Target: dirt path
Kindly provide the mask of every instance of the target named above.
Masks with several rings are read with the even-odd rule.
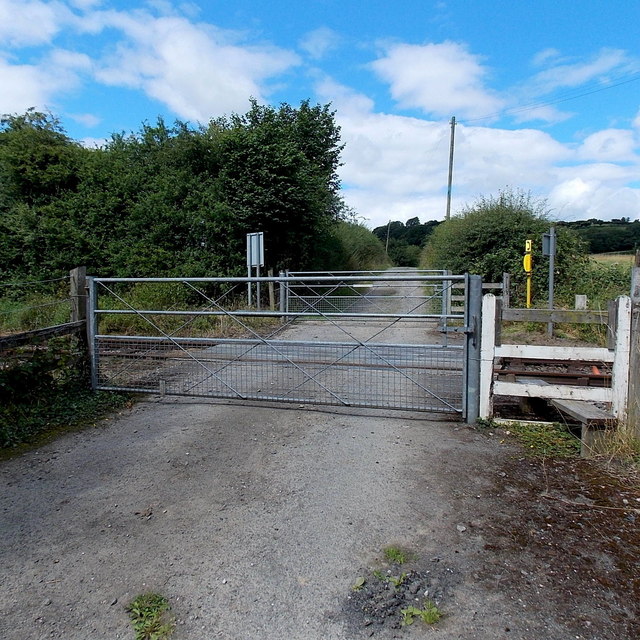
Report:
[[[624,574],[618,549],[600,544],[609,533],[598,520],[598,536],[590,526],[594,512],[588,501],[603,500],[582,487],[583,506],[565,506],[560,500],[575,500],[576,469],[539,468],[497,437],[481,434],[459,424],[426,420],[424,415],[370,412],[353,415],[323,411],[166,400],[144,402],[110,421],[0,465],[2,529],[1,537],[0,636],[6,640],[33,638],[134,638],[123,607],[134,595],[150,589],[168,596],[178,623],[175,639],[347,640],[352,638],[437,637],[443,639],[636,639],[639,586],[632,570]],[[351,588],[357,577],[376,567],[384,570],[380,549],[391,544],[402,545],[416,553],[415,569],[429,573],[444,616],[434,631],[418,624],[401,629],[369,624],[352,608]],[[631,545],[634,512],[611,511],[615,531],[628,555],[627,568],[637,561],[637,548]],[[581,530],[568,538],[576,512],[584,512]],[[556,500],[541,498],[545,478]],[[635,500],[637,495],[618,493],[616,499]]]

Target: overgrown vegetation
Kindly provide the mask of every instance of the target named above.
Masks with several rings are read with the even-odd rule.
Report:
[[[42,434],[83,425],[127,403],[128,395],[102,392],[93,393],[88,385],[88,375],[81,351],[75,338],[66,337],[49,340],[46,348],[38,347],[22,347],[3,354],[0,372],[0,448],[7,448],[34,441]]]
[[[165,640],[171,636],[175,628],[175,620],[170,614],[170,606],[168,600],[162,595],[155,593],[146,593],[138,596],[132,600],[126,608],[134,628],[136,640]]]
[[[535,267],[533,273],[534,295],[539,299],[546,296],[548,259],[541,255],[541,236],[550,226],[544,201],[535,200],[530,194],[519,191],[506,190],[495,196],[482,197],[455,216],[438,226],[430,237],[422,253],[421,266],[426,268],[449,269],[456,273],[468,272],[481,275],[486,282],[501,282],[504,271],[512,274],[512,298],[516,304],[523,302],[525,294],[525,276],[522,266],[522,259],[526,240],[532,240],[534,248],[533,259]],[[556,278],[558,290],[566,286],[573,286],[577,275],[585,269],[589,262],[585,244],[571,231],[561,228],[557,232]]]
[[[417,267],[419,263],[421,250],[429,236],[440,223],[434,220],[422,224],[417,216],[404,223],[400,221],[390,221],[385,225],[376,228],[372,231],[386,247],[389,258],[395,266]]]
[[[254,103],[246,114],[217,119],[197,128],[181,121],[169,126],[159,119],[155,125],[144,124],[137,134],[115,134],[101,149],[85,148],[67,136],[60,122],[53,115],[34,112],[2,117],[0,129],[0,280],[42,279],[65,274],[75,266],[86,265],[91,273],[119,276],[195,276],[240,274],[244,271],[245,233],[264,231],[268,267],[305,269],[332,266],[317,264],[323,253],[315,250],[330,239],[338,221],[350,215],[341,199],[337,172],[341,154],[340,131],[328,106],[312,105],[305,101],[297,109],[285,104],[276,109]]]
[[[572,458],[580,455],[580,439],[570,431],[567,426],[557,423],[552,424],[520,422],[515,420],[504,427],[507,435],[512,435],[521,443],[528,455],[535,457]],[[496,428],[492,421],[478,420],[478,427],[482,429],[489,429]]]

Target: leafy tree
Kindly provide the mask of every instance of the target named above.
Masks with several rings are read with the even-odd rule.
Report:
[[[362,225],[351,222],[342,221],[337,223],[331,231],[329,245],[335,253],[330,261],[334,269],[351,270],[377,270],[389,268],[390,263],[381,241],[368,229]]]
[[[265,231],[268,265],[277,268],[307,268],[318,263],[316,248],[323,238],[329,241],[336,222],[347,214],[339,193],[340,133],[329,107],[303,102],[298,109],[285,104],[278,109],[253,103],[248,113],[212,121],[207,127],[194,127],[179,121],[169,127],[161,118],[154,124],[145,123],[136,134],[117,134],[101,149],[85,149],[68,137],[55,117],[31,111],[21,116],[5,116],[0,124],[0,276],[59,274],[83,263],[93,272],[121,276],[184,275],[237,275],[244,271],[245,233]]]
[[[388,247],[389,258],[398,266],[418,266],[420,255],[420,250],[433,230],[440,222],[432,221],[422,224],[417,216],[404,223],[400,221],[394,221],[374,229],[373,233]]]
[[[519,191],[505,190],[497,196],[482,197],[458,215],[439,225],[429,239],[422,254],[422,265],[429,268],[448,269],[456,273],[471,273],[481,275],[485,281],[501,281],[503,272],[510,272],[516,288],[516,296],[522,300],[525,278],[522,263],[526,240],[533,240],[534,288],[539,292],[538,297],[546,297],[548,270],[548,258],[541,256],[541,235],[549,229],[550,224],[544,202],[533,199],[530,194]],[[584,243],[570,230],[561,227],[557,231],[556,280],[559,287],[569,283],[575,275],[587,262]]]

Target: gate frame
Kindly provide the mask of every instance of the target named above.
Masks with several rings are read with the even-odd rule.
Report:
[[[473,423],[479,418],[480,396],[480,361],[482,310],[482,276],[469,275],[457,276],[446,272],[439,276],[414,277],[388,274],[381,278],[385,281],[414,281],[419,282],[442,281],[442,307],[445,314],[423,314],[427,317],[444,318],[445,322],[441,328],[446,337],[446,332],[462,332],[465,336],[463,348],[462,393],[462,408],[460,415],[465,422]],[[91,384],[94,391],[99,387],[98,374],[98,356],[96,348],[96,342],[98,338],[98,314],[110,311],[98,309],[97,285],[101,282],[177,282],[278,283],[281,295],[279,309],[275,311],[260,311],[244,312],[236,315],[259,316],[274,316],[284,318],[295,315],[308,317],[309,313],[291,313],[282,299],[288,299],[288,287],[290,283],[311,280],[318,283],[340,281],[348,282],[371,281],[371,272],[359,272],[363,275],[306,277],[294,276],[282,271],[278,277],[226,278],[103,278],[87,276],[88,301],[87,310],[87,332],[91,371]],[[466,300],[462,327],[448,327],[446,322],[451,313],[447,308],[450,303],[450,289],[454,282],[464,282]],[[164,311],[164,315],[189,315],[179,311]],[[143,311],[148,314],[153,314],[155,310],[136,310],[130,313]],[[204,312],[209,315],[221,315],[215,312]],[[446,281],[450,283],[449,287],[444,286]],[[385,314],[371,314],[381,317]],[[356,317],[360,314],[350,314]]]

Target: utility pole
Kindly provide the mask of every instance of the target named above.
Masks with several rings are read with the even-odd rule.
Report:
[[[450,150],[449,161],[448,182],[447,203],[445,220],[450,220],[451,197],[452,183],[454,150],[455,131],[456,121],[455,116],[452,116],[450,123],[451,127]]]

